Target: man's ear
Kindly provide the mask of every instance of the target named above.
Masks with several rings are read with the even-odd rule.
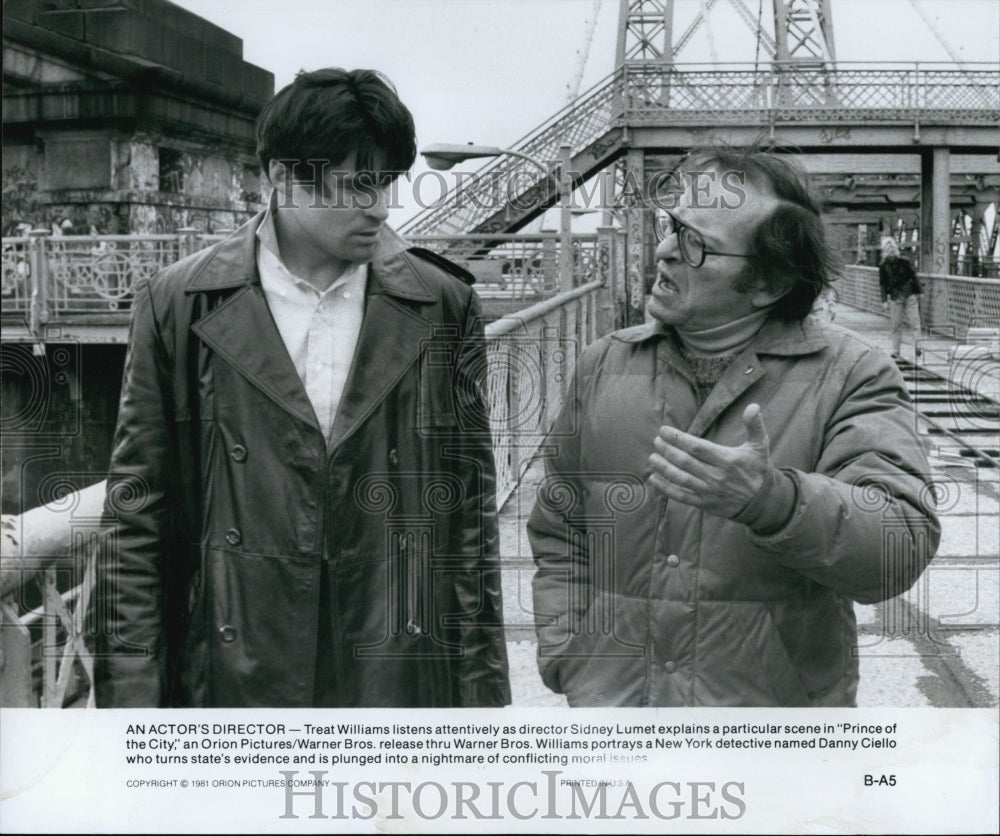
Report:
[[[285,165],[281,161],[270,159],[268,165],[267,176],[272,186],[276,188],[284,183],[287,170]]]
[[[751,275],[744,275],[742,280],[743,284],[741,290],[750,297],[751,304],[758,309],[769,307],[773,305],[790,291],[794,285],[794,280],[790,282],[780,282],[776,288],[769,289],[762,275],[754,270],[748,265],[746,269]]]
[[[759,308],[764,308],[773,305],[787,293],[789,288],[784,286],[781,290],[771,291],[767,290],[762,284],[759,284],[756,289],[752,290],[751,302],[754,307]]]

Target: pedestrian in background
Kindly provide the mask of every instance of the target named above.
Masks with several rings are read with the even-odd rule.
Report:
[[[902,338],[908,324],[913,331],[914,355],[915,359],[920,353],[917,343],[921,328],[917,296],[923,292],[912,264],[908,259],[901,257],[898,245],[894,239],[888,237],[882,240],[882,258],[879,268],[879,277],[883,309],[888,308],[891,322],[892,357],[897,360],[900,356]]]

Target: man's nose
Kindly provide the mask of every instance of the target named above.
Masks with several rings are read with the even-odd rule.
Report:
[[[664,239],[660,241],[655,250],[655,260],[676,261],[681,259],[678,238],[674,232],[670,232]]]
[[[388,187],[384,188],[374,189],[367,206],[363,210],[368,217],[384,222],[388,217],[388,207],[390,191]]]

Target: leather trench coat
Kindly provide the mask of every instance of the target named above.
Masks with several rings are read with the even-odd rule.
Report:
[[[876,603],[902,593],[914,584],[937,548],[940,535],[929,468],[902,379],[893,362],[840,327],[807,317],[801,324],[770,320],[731,365],[704,402],[699,404],[694,377],[663,327],[656,323],[620,331],[593,344],[581,356],[572,393],[546,444],[552,453],[527,527],[537,565],[534,593],[540,672],[549,688],[565,694],[570,705],[854,706],[858,683],[857,629],[853,602]],[[741,414],[753,401],[760,404],[769,439],[772,463],[795,484],[794,512],[779,530],[759,535],[751,527],[765,499],[760,493],[734,521],[665,498],[647,484],[648,458],[660,426],[669,425],[719,444],[735,447],[746,440]]]
[[[137,289],[105,510],[112,534],[98,582],[105,637],[95,677],[99,706],[310,706],[315,686],[321,587],[328,592],[336,704],[344,706],[455,706],[508,704],[510,698],[502,623],[493,463],[485,399],[485,350],[477,297],[438,260],[415,254],[391,230],[385,230],[370,268],[360,341],[328,444],[317,424],[308,398],[270,315],[255,267],[256,217],[227,240],[171,266]],[[322,561],[328,561],[328,582],[321,583]]]

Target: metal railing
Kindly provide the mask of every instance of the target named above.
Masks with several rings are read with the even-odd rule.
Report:
[[[469,270],[476,278],[474,289],[480,297],[530,302],[551,297],[560,291],[558,274],[560,234],[543,232],[535,234],[445,235],[413,235],[407,239],[411,244],[435,251]],[[598,235],[594,234],[573,235],[573,273],[575,285],[584,285],[598,278],[600,267],[598,256]]]
[[[673,122],[768,125],[780,122],[864,123],[873,121],[917,124],[920,120],[945,119],[951,124],[996,124],[1000,119],[1000,72],[995,64],[970,64],[957,68],[918,62],[880,65],[840,62],[827,68],[805,69],[793,62],[773,62],[759,69],[747,64],[718,65],[714,64],[661,67],[635,64],[624,67],[624,115],[628,124],[661,123],[668,117]]]
[[[2,279],[0,283],[0,304],[5,315],[28,317],[30,330],[37,336],[43,326],[64,317],[86,315],[98,321],[104,316],[108,322],[126,320],[137,283],[184,257],[225,237],[224,233],[206,234],[187,228],[175,234],[143,235],[52,236],[48,230],[34,231],[27,236],[2,238]]]
[[[918,277],[924,292],[920,302],[922,325],[929,331],[940,335],[962,339],[970,327],[989,327],[1000,328],[1000,279],[995,279],[919,273]],[[852,265],[844,268],[842,276],[836,286],[839,300],[858,309],[879,314],[883,313],[880,293],[878,269],[874,267]]]
[[[558,196],[554,183],[539,176],[538,170],[525,160],[514,156],[504,155],[493,159],[476,171],[474,176],[401,226],[401,231],[409,237],[418,234],[464,234],[476,229],[482,222],[516,199],[518,206],[554,203]],[[616,72],[607,76],[510,147],[538,160],[552,161],[553,169],[558,165],[560,145],[567,142],[576,152],[599,139],[616,121],[620,114],[619,93],[622,74]]]
[[[110,547],[100,525],[106,485],[102,482],[79,490],[67,484],[52,503],[3,520],[2,554],[0,558],[0,706],[60,707],[72,704],[93,704],[93,661],[89,641],[101,625],[89,605],[94,583],[94,567],[99,549]],[[563,402],[580,349],[610,327],[614,316],[607,271],[598,278],[572,291],[541,302],[487,325],[487,390],[497,476],[497,498],[500,505],[510,496]],[[605,236],[600,244],[606,251],[613,247],[613,237]],[[598,260],[607,270],[613,258],[609,253]]]
[[[514,315],[503,317],[487,326],[488,354],[488,375],[487,382],[494,456],[497,472],[497,500],[500,507],[512,493],[562,406],[580,349],[597,339],[600,319],[598,294],[603,284],[598,280],[530,307]]]
[[[4,316],[28,320],[30,332],[38,338],[46,325],[73,318],[99,324],[126,325],[136,285],[181,258],[220,240],[225,236],[186,230],[174,235],[83,236],[50,236],[47,231],[23,237],[4,238],[0,302]],[[433,250],[467,267],[477,278],[476,290],[482,296],[529,302],[549,297],[558,292],[559,233],[475,236],[413,236],[411,243]],[[575,284],[584,284],[596,278],[599,267],[597,234],[574,235],[573,252]]]

